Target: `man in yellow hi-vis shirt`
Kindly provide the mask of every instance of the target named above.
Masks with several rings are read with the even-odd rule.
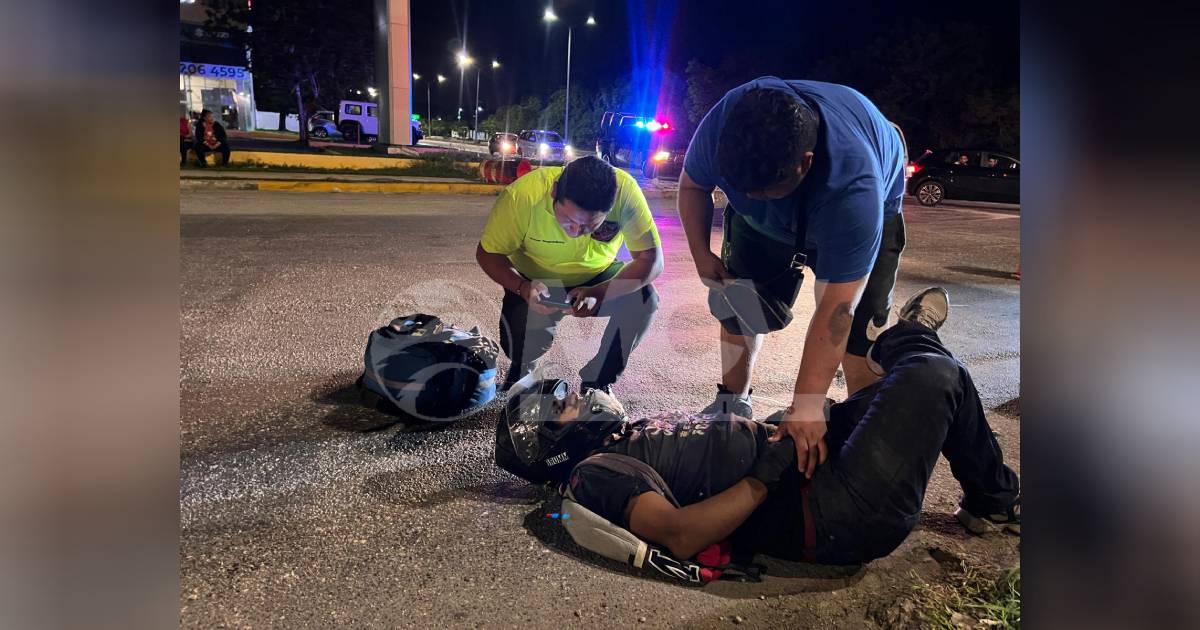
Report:
[[[544,167],[525,175],[504,190],[494,206],[477,248],[477,261],[486,274],[505,289],[500,322],[502,348],[512,362],[502,392],[533,369],[534,362],[551,348],[558,322],[568,314],[578,317],[609,317],[597,355],[581,369],[581,388],[610,389],[624,370],[631,353],[651,323],[659,301],[651,284],[664,268],[660,239],[647,203],[634,178],[591,155],[574,161],[565,167]],[[627,263],[615,260],[623,243],[627,244],[633,260]]]

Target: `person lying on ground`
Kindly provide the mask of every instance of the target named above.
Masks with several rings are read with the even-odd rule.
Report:
[[[511,391],[506,414],[497,429],[496,463],[530,482],[557,482],[573,501],[645,540],[664,546],[679,558],[690,558],[712,545],[728,540],[735,552],[764,554],[787,560],[843,565],[863,563],[892,553],[917,525],[925,493],[939,455],[945,455],[963,492],[955,517],[972,533],[1005,530],[1020,534],[1020,491],[1018,477],[1005,463],[967,368],[944,347],[936,333],[949,314],[948,296],[942,288],[927,288],[902,306],[899,322],[878,337],[869,354],[871,368],[882,375],[879,381],[828,407],[829,460],[809,480],[798,470],[794,446],[772,425],[731,415],[676,413],[629,422],[620,403],[601,389],[571,394],[565,381],[540,381]],[[613,453],[641,462],[653,471],[617,470],[598,459]]]

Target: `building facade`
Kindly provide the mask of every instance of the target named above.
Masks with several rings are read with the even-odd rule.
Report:
[[[211,110],[227,129],[250,131],[254,129],[255,107],[250,48],[242,43],[244,32],[207,27],[207,10],[202,0],[180,0],[179,116],[194,119],[203,109]]]

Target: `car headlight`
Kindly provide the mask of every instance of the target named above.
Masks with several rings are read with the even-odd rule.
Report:
[[[659,151],[654,155],[653,160],[657,162],[663,162],[670,158],[670,153],[667,151]]]
[[[549,145],[545,143],[541,143],[539,146],[539,154],[544,155],[548,154],[550,149]]]
[[[501,149],[502,152],[506,152],[510,150],[511,150],[512,147],[510,143],[506,141],[502,141],[500,145]]]
[[[568,156],[573,156],[574,154],[574,150],[572,146],[568,145],[564,147],[564,153]]]

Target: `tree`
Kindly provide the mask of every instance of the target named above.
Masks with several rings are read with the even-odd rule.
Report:
[[[1015,46],[995,40],[989,32],[969,24],[953,23],[936,26],[918,21],[898,25],[870,45],[847,54],[828,57],[813,70],[812,78],[846,84],[860,91],[874,102],[887,117],[902,128],[910,144],[910,155],[927,148],[982,145],[1016,152],[1019,136],[1018,87],[1016,77],[997,72],[996,60],[1000,55],[1017,54]]]
[[[724,56],[716,69],[695,59],[689,61],[685,69],[686,85],[686,108],[687,120],[697,125],[704,116],[729,90],[766,73],[752,71],[762,65],[745,59],[733,56]]]
[[[281,111],[281,123],[294,106],[300,122],[300,142],[308,145],[307,112],[320,107],[332,108],[351,88],[361,89],[374,81],[373,3],[369,0],[256,0],[251,10],[245,0],[214,0],[208,7],[209,25],[240,32],[251,47],[256,100]],[[250,29],[228,27],[249,23]]]

